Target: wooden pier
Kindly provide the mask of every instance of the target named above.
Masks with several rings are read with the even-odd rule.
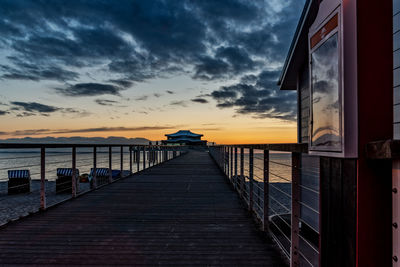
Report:
[[[259,232],[254,222],[239,198],[211,158],[206,152],[194,151],[184,155],[67,202],[11,224],[0,230],[0,265],[57,265],[61,266],[96,265],[128,265],[135,266],[142,265],[229,266],[286,266],[273,243],[263,232]]]

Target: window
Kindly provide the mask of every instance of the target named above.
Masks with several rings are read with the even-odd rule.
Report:
[[[311,146],[314,150],[337,151],[341,151],[342,138],[341,129],[341,104],[339,90],[339,60],[338,33],[336,32],[321,45],[314,50],[311,55],[312,64],[311,75],[312,94],[311,103],[312,107],[311,130]]]

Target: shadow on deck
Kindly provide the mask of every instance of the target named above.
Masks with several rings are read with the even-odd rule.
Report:
[[[204,152],[194,151],[180,157],[85,195],[76,199],[14,223],[0,230],[0,265],[34,264],[39,265],[160,265],[184,265],[191,266],[196,264],[209,266],[222,265],[240,265],[285,266],[271,240],[259,233],[240,201],[208,154]]]

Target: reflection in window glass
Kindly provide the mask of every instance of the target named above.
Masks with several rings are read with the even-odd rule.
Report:
[[[338,53],[338,35],[337,33],[332,36],[323,44],[312,53],[312,112],[313,118],[311,142],[313,147],[317,148],[337,151],[341,151],[341,141],[340,116],[341,108],[339,98]]]

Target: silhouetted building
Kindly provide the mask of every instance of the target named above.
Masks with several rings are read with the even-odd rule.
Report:
[[[202,135],[204,134],[199,134],[193,133],[189,130],[181,130],[177,132],[172,134],[166,134],[167,140],[163,140],[161,144],[168,145],[191,145],[206,146],[207,144],[207,140],[201,140]]]

